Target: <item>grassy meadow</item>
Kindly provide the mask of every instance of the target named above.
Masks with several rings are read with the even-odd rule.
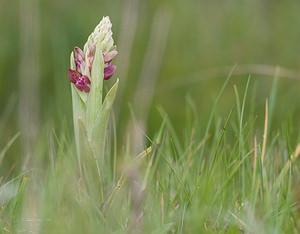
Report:
[[[264,0],[242,1],[209,1],[183,0],[145,1],[141,0],[91,1],[0,0],[0,73],[0,233],[209,233],[300,233],[300,227],[300,70],[300,3],[296,1],[268,1]],[[109,118],[105,154],[100,164],[101,177],[97,175],[95,162],[87,155],[78,163],[73,125],[71,90],[68,75],[71,52],[75,46],[82,47],[103,16],[109,16],[113,24],[112,31],[119,52],[114,61],[117,69],[113,77],[104,83],[105,94],[119,77],[120,82],[113,110]],[[79,168],[80,162],[92,177],[84,178]]]

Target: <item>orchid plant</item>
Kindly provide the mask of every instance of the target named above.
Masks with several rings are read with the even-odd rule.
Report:
[[[101,177],[101,173],[100,169],[102,166],[104,155],[106,130],[109,117],[115,98],[118,86],[118,78],[113,86],[107,93],[103,101],[102,99],[103,93],[103,81],[111,78],[117,66],[112,65],[112,62],[117,53],[113,38],[111,29],[112,25],[109,17],[103,17],[90,36],[84,46],[83,52],[79,47],[75,47],[70,58],[70,67],[68,71],[68,75],[71,82],[74,127],[76,147],[77,151],[80,173],[88,180],[88,184],[93,184],[93,180],[94,176],[92,166],[98,176],[99,188],[103,197]]]

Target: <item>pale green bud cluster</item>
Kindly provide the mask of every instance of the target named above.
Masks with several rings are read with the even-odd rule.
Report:
[[[102,53],[105,54],[113,49],[114,39],[113,41],[112,34],[113,34],[111,30],[112,26],[112,24],[108,16],[105,16],[96,27],[91,35],[89,36],[84,48],[85,53],[89,51],[87,50],[95,43],[100,42],[102,50]]]

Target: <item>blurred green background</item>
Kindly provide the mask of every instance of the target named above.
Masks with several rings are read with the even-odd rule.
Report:
[[[145,131],[152,137],[162,121],[155,106],[160,105],[167,111],[180,137],[185,127],[185,115],[187,100],[193,100],[203,132],[214,101],[226,77],[235,63],[239,64],[220,103],[219,115],[226,117],[235,102],[233,84],[237,85],[240,95],[243,95],[247,77],[251,74],[249,99],[254,100],[255,106],[251,107],[257,115],[257,124],[262,130],[264,115],[264,105],[273,81],[276,66],[281,66],[277,99],[275,126],[279,129],[281,121],[296,120],[292,129],[297,132],[300,100],[299,86],[300,44],[300,2],[295,0],[287,1],[247,0],[206,1],[186,0],[159,1],[127,0],[103,1],[97,0],[81,1],[77,0],[51,1],[39,0],[22,0],[16,1],[0,0],[0,75],[0,148],[19,130],[22,135],[16,146],[10,150],[2,172],[6,173],[15,162],[20,168],[27,154],[38,154],[37,160],[47,163],[48,135],[52,131],[58,134],[66,134],[66,139],[72,141],[72,120],[70,86],[67,74],[70,53],[75,45],[82,48],[88,36],[103,17],[109,15],[112,22],[114,37],[119,53],[114,62],[117,66],[117,72],[110,81],[104,82],[107,90],[118,76],[120,80],[120,88],[115,105],[115,117],[117,125],[119,147],[125,144],[128,128],[128,122],[131,118],[130,105],[138,121],[146,123]]]

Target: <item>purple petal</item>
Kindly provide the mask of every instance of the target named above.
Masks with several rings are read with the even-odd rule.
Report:
[[[104,68],[104,80],[106,80],[110,78],[111,78],[111,77],[116,69],[116,66],[112,65],[109,64],[108,66]]]
[[[75,84],[78,89],[87,93],[90,91],[90,87],[86,84],[82,78],[75,83],[77,84]]]
[[[95,55],[96,49],[96,42],[94,42],[91,46],[89,50],[89,52],[88,56],[90,57]]]
[[[89,91],[90,93],[90,87],[87,85],[85,85],[84,88],[84,92],[88,93]]]
[[[75,57],[74,62],[75,60],[76,70],[81,73],[81,69],[80,65],[81,65],[79,61],[78,61]]]
[[[79,72],[77,70],[73,70],[70,68],[69,67],[68,72],[69,78],[72,83],[74,83],[77,88],[82,91],[86,92],[86,93],[90,91],[90,86],[89,88],[88,84],[91,84],[91,82],[89,78],[85,75],[83,75]]]
[[[82,67],[84,71],[85,69],[85,56],[82,50],[78,47],[74,47],[75,54],[75,58],[74,61],[75,59],[76,69],[77,71],[81,72],[81,67]]]
[[[75,84],[78,79],[82,76],[81,73],[75,70],[73,70],[70,68],[69,67],[68,72],[69,80],[73,83]]]
[[[83,64],[81,63],[85,62],[85,57],[83,51],[78,47],[74,47],[75,55],[76,59],[80,62],[79,63]]]
[[[75,85],[80,91],[83,91],[84,90],[85,84],[83,82],[79,81],[77,81]]]
[[[81,78],[85,84],[91,84],[91,82],[89,78],[87,77],[89,76],[83,75]]]
[[[91,72],[94,59],[94,56],[90,57],[89,58],[89,70],[91,74]]]

